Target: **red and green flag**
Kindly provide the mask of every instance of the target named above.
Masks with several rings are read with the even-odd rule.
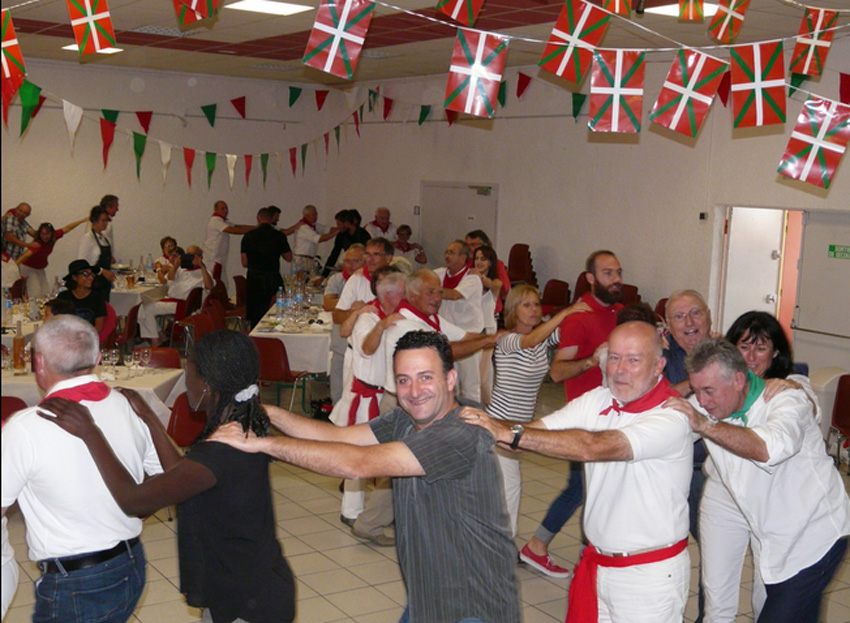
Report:
[[[80,55],[96,53],[108,48],[117,46],[111,18],[106,0],[67,0],[71,23]]]
[[[649,117],[652,122],[687,136],[695,137],[703,123],[724,74],[729,64],[694,50],[680,49],[668,73],[659,96]]]
[[[833,29],[837,22],[838,12],[820,9],[806,8],[805,12],[796,41],[789,68],[790,72],[812,76],[820,76],[833,38]]]
[[[734,127],[754,127],[784,123],[786,118],[785,79],[783,49],[781,40],[772,43],[752,44],[735,46],[730,49],[731,71],[731,86],[734,120]]]
[[[592,53],[601,41],[610,21],[610,14],[582,0],[568,0],[562,9],[550,36],[542,57],[538,63],[542,68],[560,77],[577,84],[581,82],[592,61]]]
[[[704,21],[704,5],[703,0],[679,0],[679,20],[687,22],[700,22]]]
[[[508,48],[508,38],[500,35],[464,29],[458,29],[449,75],[443,108],[477,116],[490,118],[494,115]]]
[[[777,171],[785,176],[827,189],[850,140],[850,107],[831,100],[810,97],[803,106]]]
[[[3,117],[4,123],[8,126],[8,107],[23,83],[26,70],[19,43],[17,39],[10,11],[3,8],[2,13],[2,95]]]
[[[720,0],[718,4],[717,10],[710,23],[708,29],[708,35],[720,43],[732,44],[736,41],[751,0]]]
[[[591,130],[599,132],[632,133],[640,132],[644,86],[645,64],[645,53],[640,50],[595,50],[594,55],[594,63],[591,75],[590,94],[590,118],[588,124]]]
[[[201,16],[197,19],[205,19],[213,17],[219,12],[219,8],[220,0],[179,0],[179,2],[187,8],[189,13],[193,13],[196,16]],[[191,21],[198,21],[196,18]]]
[[[603,0],[602,6],[607,10],[627,18],[631,16],[631,0]]]
[[[322,0],[303,58],[305,64],[330,74],[347,79],[352,79],[369,26],[375,5],[371,0]]]
[[[450,17],[454,20],[466,26],[471,27],[474,23],[485,0],[438,0],[435,8],[440,12]]]

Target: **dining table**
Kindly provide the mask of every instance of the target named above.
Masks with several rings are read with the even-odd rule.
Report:
[[[124,387],[136,390],[154,411],[166,428],[170,418],[171,409],[179,395],[186,391],[185,370],[177,368],[143,368],[134,370],[135,375],[131,377],[131,369],[124,366],[116,366],[114,376],[111,367],[97,366],[93,373],[111,387]],[[17,377],[11,369],[3,369],[2,374],[2,392],[4,396],[13,396],[21,399],[29,406],[35,406],[43,399],[45,392],[38,387],[35,376],[31,371]]]
[[[133,307],[140,303],[144,304],[156,302],[167,297],[168,288],[168,284],[150,283],[136,284],[128,288],[123,282],[120,287],[114,287],[110,292],[110,304],[114,309],[117,316],[126,316]]]
[[[2,336],[2,345],[5,346],[8,351],[11,352],[13,347],[13,341],[16,335],[16,322],[12,322],[9,326],[5,326]],[[31,340],[35,324],[39,325],[44,321],[38,321],[34,322],[25,317],[23,318],[21,328],[21,333],[27,344]]]
[[[276,310],[273,306],[269,311],[250,333],[252,337],[281,340],[286,348],[290,369],[318,374],[326,375],[330,373],[331,352],[330,348],[332,323],[330,312],[322,312],[316,308],[305,313],[304,317],[297,323],[292,321],[278,322],[276,318]]]

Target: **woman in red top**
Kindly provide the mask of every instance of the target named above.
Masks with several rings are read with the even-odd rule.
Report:
[[[35,241],[29,245],[29,249],[25,253],[21,260],[21,274],[27,278],[27,287],[28,297],[39,298],[46,296],[50,293],[45,270],[48,263],[48,256],[52,253],[55,242],[89,218],[84,217],[56,231],[51,223],[42,223],[38,228]]]

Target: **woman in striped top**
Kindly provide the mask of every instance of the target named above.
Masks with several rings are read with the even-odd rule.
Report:
[[[505,303],[505,327],[511,332],[502,336],[497,343],[494,357],[496,372],[491,401],[486,410],[493,418],[516,421],[532,421],[540,388],[549,368],[549,349],[557,347],[559,340],[558,326],[569,314],[590,311],[588,304],[579,302],[562,310],[543,323],[539,290],[529,285],[520,285],[511,289]],[[516,535],[521,483],[519,462],[515,453],[497,448],[497,453],[502,469],[507,505],[511,520],[513,534]]]

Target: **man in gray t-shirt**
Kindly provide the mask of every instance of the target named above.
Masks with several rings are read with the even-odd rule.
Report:
[[[246,437],[239,425],[225,425],[210,438],[250,452],[264,452],[279,459],[327,475],[350,478],[392,477],[398,557],[408,592],[408,608],[401,621],[413,623],[454,623],[466,619],[495,623],[515,623],[521,619],[516,574],[516,550],[511,538],[492,436],[484,430],[464,424],[457,416],[461,408],[454,395],[456,379],[448,340],[440,332],[409,332],[398,340],[393,360],[399,407],[365,424],[342,428],[293,414],[275,406],[265,406],[274,425],[287,435],[261,438]]]

